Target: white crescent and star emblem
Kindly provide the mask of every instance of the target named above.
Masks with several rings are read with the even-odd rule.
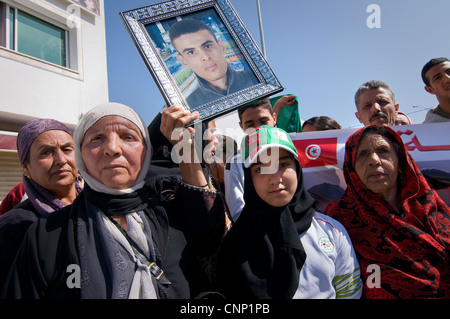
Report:
[[[320,157],[321,153],[321,149],[320,146],[313,144],[309,146],[308,146],[305,151],[307,157],[311,160],[316,160]]]

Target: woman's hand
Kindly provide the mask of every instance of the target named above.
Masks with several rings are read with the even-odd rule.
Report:
[[[179,105],[174,105],[165,109],[162,113],[160,129],[162,133],[174,146],[172,150],[172,159],[179,164],[181,175],[184,182],[193,186],[204,187],[208,184],[204,175],[198,158],[195,150],[193,137],[195,130],[191,127],[185,128],[185,126],[195,120],[199,117],[199,112],[194,112],[192,113]]]
[[[185,128],[185,126],[195,120],[199,117],[199,113],[195,112],[191,113],[190,111],[185,109],[179,105],[174,105],[164,109],[161,115],[161,125],[160,129],[163,135],[175,146],[182,138],[183,133],[187,130],[191,136],[195,133],[194,129],[190,127]]]

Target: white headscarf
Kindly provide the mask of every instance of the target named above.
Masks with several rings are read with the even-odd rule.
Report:
[[[152,155],[152,146],[146,125],[136,112],[127,106],[119,103],[107,103],[96,106],[84,115],[76,127],[73,138],[74,138],[76,164],[81,175],[89,186],[94,190],[100,192],[113,195],[118,195],[131,193],[143,187],[145,182],[145,178],[149,167]],[[81,146],[86,132],[98,121],[107,116],[120,116],[134,123],[139,129],[143,137],[146,148],[146,153],[141,170],[133,186],[127,189],[115,189],[108,187],[94,179],[93,177],[88,174],[81,152]]]

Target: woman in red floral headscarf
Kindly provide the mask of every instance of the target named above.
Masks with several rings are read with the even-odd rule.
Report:
[[[363,298],[399,298],[403,299],[420,298],[450,298],[450,222],[449,209],[433,189],[429,185],[404,145],[399,135],[388,127],[367,126],[357,131],[347,139],[344,168],[344,174],[347,184],[346,192],[339,201],[333,202],[327,207],[327,214],[338,220],[346,227],[351,238],[358,257],[364,282]],[[380,269],[379,288],[375,288],[377,281],[372,282],[372,274],[377,275],[372,269]]]

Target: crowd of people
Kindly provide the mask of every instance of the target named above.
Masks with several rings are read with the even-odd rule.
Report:
[[[412,124],[411,119],[400,111],[393,90],[383,81],[370,81],[363,84],[355,93],[356,117],[364,125],[348,138],[345,147],[344,175],[347,186],[342,196],[322,210],[318,209],[316,200],[305,188],[298,153],[289,135],[276,121],[283,107],[296,103],[295,96],[284,96],[272,104],[268,97],[238,108],[239,124],[245,135],[240,146],[232,138],[214,133],[215,121],[204,122],[201,129],[188,126],[200,115],[176,105],[165,108],[148,127],[132,108],[116,103],[99,104],[83,116],[73,132],[66,126],[54,119],[40,119],[29,122],[19,131],[17,139],[18,156],[23,169],[23,182],[14,187],[2,203],[0,219],[0,293],[4,299],[68,298],[74,299],[165,299],[215,298],[282,299],[383,299],[450,298],[450,209],[422,173],[400,137],[390,126]],[[440,104],[428,112],[425,123],[450,121],[450,61],[445,58],[431,59],[423,68],[422,75],[426,91],[435,96]],[[339,123],[327,116],[317,116],[305,121],[302,126],[304,132],[341,129]],[[204,137],[199,146],[195,135]],[[202,156],[206,149],[211,158]]]

